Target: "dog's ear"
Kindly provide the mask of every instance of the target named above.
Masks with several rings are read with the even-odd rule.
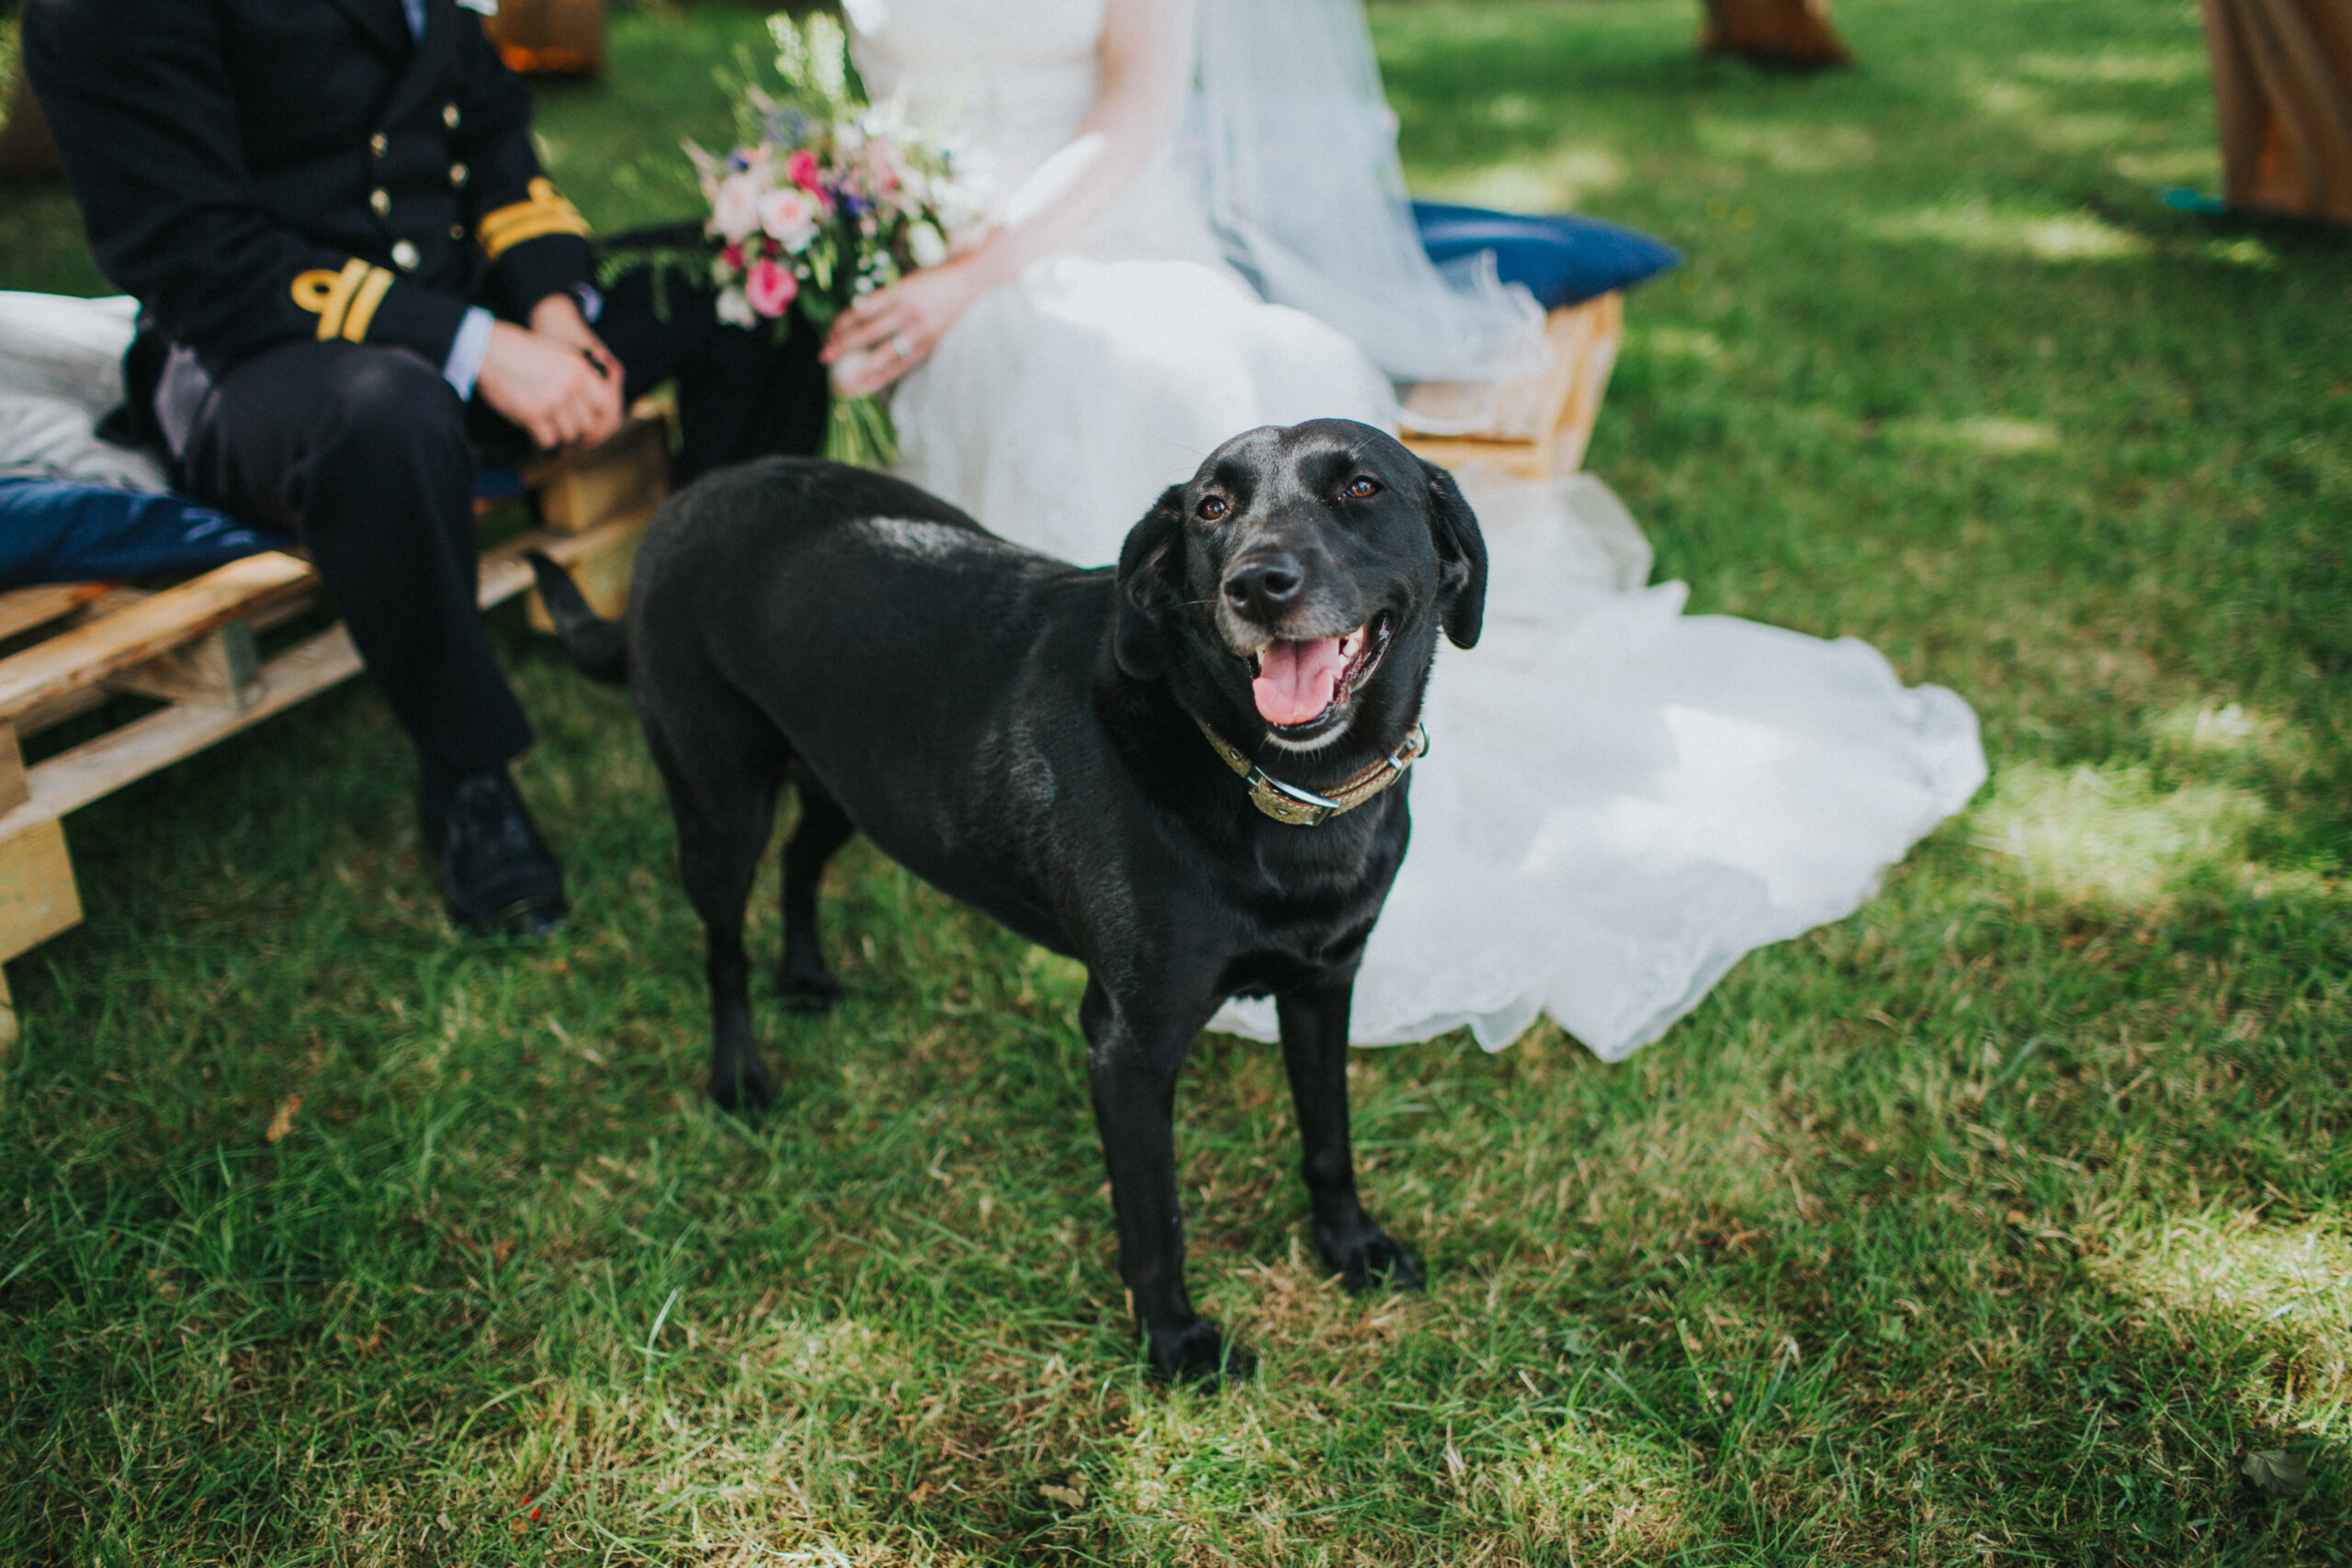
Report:
[[[1115,576],[1113,634],[1114,657],[1122,671],[1140,681],[1162,678],[1167,671],[1165,621],[1178,602],[1184,521],[1182,486],[1170,486],[1129,534],[1123,547]]]
[[[1458,648],[1474,648],[1481,633],[1487,577],[1487,551],[1476,518],[1448,470],[1425,460],[1418,458],[1427,479],[1430,532],[1441,563],[1441,620],[1446,635]]]

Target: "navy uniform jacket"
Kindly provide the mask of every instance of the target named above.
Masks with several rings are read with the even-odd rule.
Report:
[[[110,281],[142,302],[144,328],[190,350],[215,378],[242,358],[290,341],[316,338],[408,347],[440,367],[470,302],[519,319],[540,299],[587,280],[592,267],[584,221],[543,176],[529,138],[529,93],[501,62],[474,14],[451,0],[426,0],[424,36],[413,38],[400,0],[27,0],[22,21],[27,68],[59,148],[97,262]]]

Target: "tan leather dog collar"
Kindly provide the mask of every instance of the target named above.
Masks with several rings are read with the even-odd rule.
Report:
[[[1418,722],[1402,746],[1348,778],[1326,795],[1284,784],[1267,773],[1195,714],[1195,723],[1220,758],[1250,786],[1250,799],[1262,814],[1286,825],[1310,827],[1360,807],[1391,786],[1417,761],[1430,753],[1430,742],[1425,728]]]

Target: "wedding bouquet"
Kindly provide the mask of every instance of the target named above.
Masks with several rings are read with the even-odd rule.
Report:
[[[686,142],[711,211],[704,232],[718,246],[709,266],[720,320],[749,328],[768,321],[786,332],[792,305],[820,333],[856,299],[895,282],[909,270],[939,264],[978,219],[950,148],[927,141],[906,124],[896,105],[873,106],[852,84],[845,36],[838,20],[820,13],[800,23],[780,13],[769,19],[783,91],[774,96],[746,76],[735,88],[740,145],[722,157]],[[877,399],[834,397],[825,455],[874,467],[896,460],[896,439],[887,410]]]

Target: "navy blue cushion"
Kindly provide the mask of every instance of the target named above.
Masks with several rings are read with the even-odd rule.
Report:
[[[51,581],[109,581],[198,572],[263,550],[292,547],[290,537],[252,526],[177,494],[132,491],[71,480],[0,477],[0,589]]]
[[[519,471],[510,464],[488,458],[478,460],[474,495],[477,501],[502,502],[520,499],[526,493],[527,488]]]
[[[1502,281],[1525,285],[1547,310],[1633,286],[1680,264],[1676,250],[1634,231],[1603,221],[1570,215],[1530,216],[1452,205],[1415,202],[1412,209],[1426,251],[1440,265],[1484,251],[1494,251]]]

